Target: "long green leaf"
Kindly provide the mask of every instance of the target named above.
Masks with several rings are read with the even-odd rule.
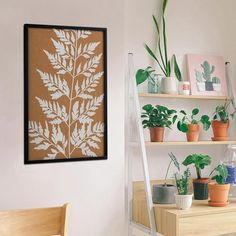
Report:
[[[175,54],[174,54],[172,58],[173,58],[174,70],[176,77],[179,81],[182,81],[182,75],[177,62]]]
[[[163,16],[163,34],[164,46],[165,58],[166,66],[168,64],[168,60],[167,49],[167,42],[166,31],[166,27],[164,15]]]
[[[168,5],[168,0],[163,0],[163,6],[162,8],[163,12],[163,16],[164,14],[166,9],[167,3]]]
[[[165,69],[164,69],[157,58],[153,52],[149,47],[149,46],[145,44],[145,48],[149,54],[158,64],[160,68],[164,74],[166,77],[167,75]]]
[[[161,58],[162,64],[165,69],[166,65],[164,61],[161,47],[160,36],[160,28],[157,20],[155,16],[153,15],[154,24],[155,24],[157,31],[158,35],[157,36],[158,39],[157,40],[159,53]]]

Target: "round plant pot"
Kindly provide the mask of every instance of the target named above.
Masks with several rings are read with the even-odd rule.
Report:
[[[150,132],[150,136],[151,142],[163,142],[164,134],[164,127],[151,127],[149,128]]]
[[[176,187],[173,185],[153,185],[153,203],[158,204],[171,204],[175,203],[175,197]]]
[[[208,184],[209,188],[209,192],[210,198],[209,205],[212,206],[217,206],[221,207],[228,205],[228,197],[230,186],[230,184],[222,184],[222,185],[215,183],[210,183]]]
[[[188,132],[186,133],[187,139],[187,141],[192,142],[197,142],[199,138],[200,128],[199,124],[189,124],[188,127]]]
[[[208,184],[210,181],[210,179],[208,178],[203,178],[201,179],[193,179],[193,183],[194,197],[195,200],[204,200],[208,199]]]
[[[229,140],[228,130],[229,128],[229,121],[226,123],[220,122],[222,121],[213,120],[212,123],[212,128],[214,137],[211,139],[214,141],[225,141]]]
[[[163,77],[161,81],[161,90],[163,94],[177,94],[178,92],[177,85],[177,81],[175,77]]]
[[[193,194],[185,195],[179,195],[177,194],[175,195],[176,203],[177,208],[183,210],[188,209],[190,208],[192,204],[192,200]]]

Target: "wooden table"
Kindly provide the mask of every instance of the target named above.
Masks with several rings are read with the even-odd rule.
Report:
[[[157,223],[157,231],[165,236],[192,236],[196,235],[201,236],[214,236],[218,235],[229,234],[236,235],[236,200],[231,198],[230,203],[227,207],[209,207],[207,201],[200,201],[194,200],[191,208],[187,210],[178,210],[174,204],[169,204],[165,205],[155,204],[154,205],[155,218]],[[146,227],[150,227],[149,226],[146,203],[144,191],[141,182],[137,182],[139,183],[134,184],[133,201],[133,220],[138,223],[145,225]]]

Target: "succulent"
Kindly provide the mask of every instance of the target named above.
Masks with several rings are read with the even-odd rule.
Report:
[[[202,65],[201,63],[201,67],[203,68],[203,72],[202,74],[204,79],[208,82],[212,82],[212,80],[211,76],[213,73],[215,69],[215,68],[214,66],[210,66],[209,62],[208,61],[204,61]]]

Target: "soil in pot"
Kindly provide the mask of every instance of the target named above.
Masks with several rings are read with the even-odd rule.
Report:
[[[150,132],[150,136],[151,142],[163,142],[164,136],[164,127],[151,127],[149,128]]]
[[[212,126],[214,138],[213,136],[212,140],[215,141],[225,141],[229,140],[228,130],[229,126],[229,121],[226,123],[222,123],[224,122],[214,120],[213,122],[212,120]]]
[[[200,128],[199,124],[189,124],[188,127],[188,132],[186,133],[187,139],[187,141],[191,142],[195,142],[198,141],[199,138]]]
[[[208,178],[203,178],[201,179],[193,179],[193,183],[194,197],[195,200],[204,200],[208,199],[208,184],[210,181],[210,179]]]
[[[158,204],[171,204],[175,203],[175,196],[174,196],[176,191],[176,187],[173,185],[153,185],[153,203]]]
[[[228,205],[228,197],[230,186],[230,184],[222,184],[222,185],[215,183],[209,183],[209,192],[210,198],[209,205],[212,206],[224,206]]]

